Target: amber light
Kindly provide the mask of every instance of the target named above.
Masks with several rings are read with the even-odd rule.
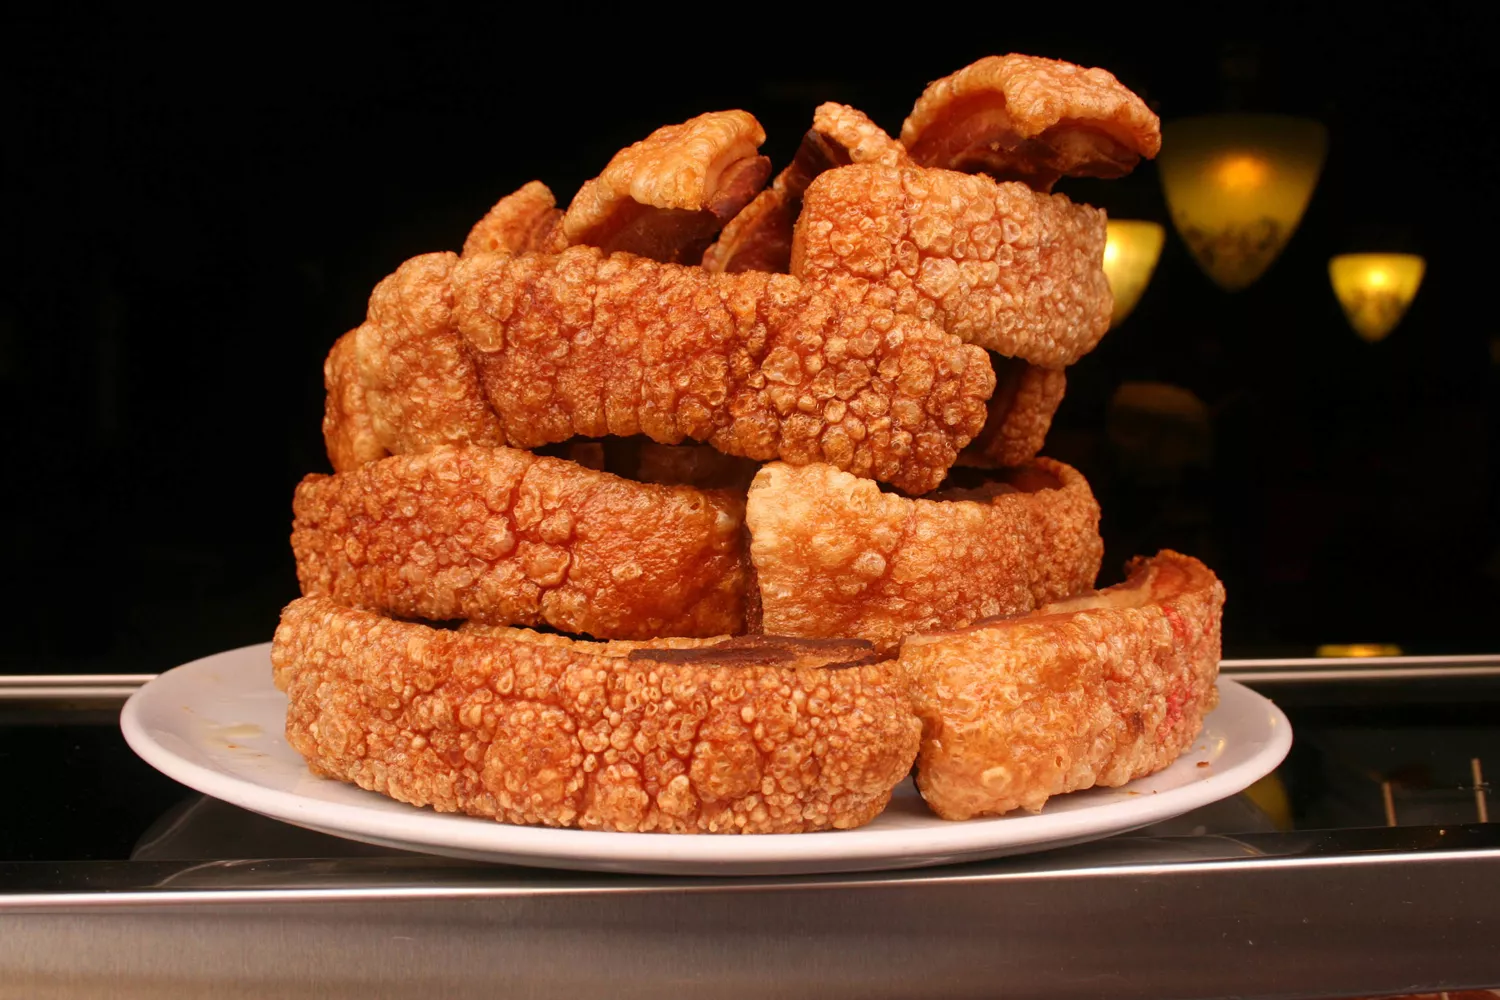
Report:
[[[1400,322],[1417,293],[1425,273],[1425,262],[1422,257],[1408,254],[1367,253],[1335,256],[1329,261],[1329,273],[1333,289],[1350,324],[1361,338],[1372,343],[1385,338]]]
[[[1235,292],[1255,282],[1277,258],[1299,225],[1321,172],[1327,146],[1327,130],[1317,121],[1274,115],[1208,115],[1178,120],[1164,125],[1162,152],[1157,164],[1174,226],[1205,273],[1222,288]]]
[[[1317,655],[1323,657],[1365,658],[1374,657],[1396,657],[1402,655],[1401,647],[1393,644],[1373,643],[1353,643],[1349,644],[1326,644],[1318,646]]]
[[[1165,235],[1163,227],[1155,222],[1137,220],[1111,219],[1107,223],[1107,239],[1104,255],[1103,266],[1114,296],[1114,302],[1111,327],[1118,326],[1135,307],[1152,277],[1163,246]]]

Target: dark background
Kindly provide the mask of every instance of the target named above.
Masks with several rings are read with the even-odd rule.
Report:
[[[468,228],[502,194],[540,177],[564,200],[616,150],[659,126],[708,110],[743,106],[766,126],[766,153],[784,165],[821,100],[851,102],[894,133],[925,83],[990,52],[1022,51],[1108,67],[1166,118],[1236,107],[1316,116],[1331,129],[1328,165],[1301,228],[1269,274],[1242,294],[1223,294],[1198,271],[1174,233],[1138,310],[1074,369],[1047,451],[1084,469],[1103,505],[1107,583],[1127,556],[1169,545],[1204,557],[1227,582],[1226,656],[1308,652],[1322,642],[1397,642],[1412,652],[1496,652],[1500,576],[1497,504],[1495,128],[1489,16],[1430,4],[1390,17],[1369,6],[1344,15],[1242,10],[1237,32],[1134,8],[1131,19],[1098,20],[1083,9],[1038,13],[928,5],[866,37],[761,13],[733,27],[699,25],[693,12],[658,12],[673,36],[559,7],[549,30],[421,13],[400,21],[330,25],[14,18],[2,24],[4,185],[0,193],[0,423],[5,435],[3,536],[9,627],[0,671],[154,671],[219,649],[266,640],[296,584],[287,542],[292,487],[303,474],[328,469],[320,435],[322,359],[335,337],[360,322],[370,287],[414,253],[458,248]],[[1200,466],[1147,475],[1110,447],[1108,399],[1122,380],[1166,381],[1194,391],[1212,412],[1212,459]],[[1429,275],[1407,319],[1385,342],[1366,345],[1347,326],[1327,283],[1326,258],[1353,249],[1411,249],[1426,255]],[[1121,181],[1059,186],[1120,216],[1168,221],[1154,166]]]

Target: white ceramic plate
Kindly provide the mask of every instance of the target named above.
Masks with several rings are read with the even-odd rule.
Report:
[[[275,819],[345,838],[411,851],[535,866],[628,872],[723,875],[817,873],[922,867],[1035,851],[1100,838],[1149,825],[1234,795],[1274,769],[1289,751],[1292,736],[1287,718],[1268,700],[1231,680],[1220,679],[1220,701],[1191,750],[1165,771],[1116,789],[1093,789],[1053,798],[1041,813],[948,823],[929,813],[909,781],[902,784],[885,813],[861,829],[807,834],[730,836],[613,833],[515,826],[409,806],[347,784],[312,776],[283,736],[286,698],[272,685],[268,643],[221,653],[174,668],[141,688],[124,706],[121,723],[127,743],[152,766],[192,789]]]

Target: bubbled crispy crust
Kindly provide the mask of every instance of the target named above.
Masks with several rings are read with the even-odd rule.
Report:
[[[803,194],[814,177],[832,167],[854,163],[874,162],[895,166],[911,163],[905,149],[856,108],[827,102],[815,110],[813,127],[806,133],[791,164],[778,175],[770,187],[762,191],[726,225],[717,242],[704,253],[701,263],[706,269],[717,272],[762,271],[785,273],[789,270],[793,228],[801,208]]]
[[[645,638],[661,635],[706,636],[738,632],[743,626],[747,560],[743,540],[743,499],[728,492],[636,483],[559,460],[504,448],[442,448],[418,455],[395,456],[336,476],[308,476],[295,491],[292,545],[303,593],[403,617],[549,626],[604,638]]]
[[[1154,158],[1161,144],[1159,120],[1143,101],[1104,69],[1088,69],[1052,59],[1014,54],[987,57],[928,86],[902,128],[901,139],[917,164],[971,172],[982,171],[1000,180],[1021,180],[1044,192],[1061,176],[1119,177],[1130,172],[1142,157]]]
[[[760,461],[825,462],[920,494],[938,486],[960,449],[981,429],[994,381],[987,355],[923,322],[844,300],[784,275],[715,273],[575,247],[558,255],[482,256],[461,261],[454,271],[455,315],[480,367],[483,384],[513,446],[530,448],[574,437],[645,435],[662,444],[704,440],[722,452]]]
[[[997,387],[989,402],[988,418],[982,431],[961,455],[958,464],[1007,467],[1023,465],[1036,456],[1043,447],[1048,430],[1066,389],[1066,374],[1061,370],[1044,369],[1016,359],[992,358],[997,378]]]
[[[1108,329],[1113,300],[1102,265],[1105,237],[1105,213],[1062,196],[1039,194],[1022,185],[944,170],[857,165],[825,172],[809,186],[793,242],[792,274],[805,280],[831,284],[852,301],[931,321],[967,342],[1047,368],[1064,368],[1091,350]]]
[[[1029,615],[943,634],[914,635],[903,643],[900,654],[924,728],[917,783],[929,806],[942,818],[958,820],[1025,809],[1035,813],[1049,797],[1096,785],[1113,787],[1167,767],[1196,740],[1205,714],[1215,706],[1224,589],[1212,572],[1198,560],[1165,550],[1154,558],[1133,560],[1126,583],[1091,596],[1060,602]]]
[[[849,106],[827,101],[815,110],[813,132],[838,151],[839,166],[848,163],[872,163],[894,166],[912,165],[905,146],[893,139],[862,112]]]
[[[449,276],[457,257],[451,253],[432,253],[411,258],[376,286],[371,296],[366,320],[354,334],[355,356],[374,435],[386,451],[395,454],[418,452],[444,445],[503,445],[502,427],[484,397],[473,361],[454,324]]]
[[[598,177],[584,183],[567,209],[548,249],[555,250],[582,245],[629,252],[667,262],[697,263],[714,234],[755,196],[770,174],[769,160],[756,154],[766,135],[757,121],[745,111],[707,112],[682,124],[666,126],[616,154]]]
[[[275,682],[288,695],[287,739],[314,771],[408,803],[514,823],[620,831],[691,833],[790,833],[859,827],[880,813],[915,758],[920,728],[894,660],[840,669],[718,662],[710,655],[676,664],[594,653],[587,642],[519,641],[504,634],[445,631],[341,607],[326,599],[302,598],[285,608],[271,651]]]
[[[758,579],[763,629],[769,633],[811,637],[849,636],[871,640],[878,649],[892,649],[909,633],[960,626],[988,616],[1022,612],[1092,586],[1100,564],[1099,508],[1083,476],[1064,464],[1038,458],[1029,477],[1051,488],[975,491],[980,500],[916,500],[881,492],[875,484],[821,464],[797,468],[778,463],[765,466],[752,484],[745,518],[751,534],[751,556]]]
[[[336,341],[324,364],[325,412],[322,427],[327,452],[334,469],[338,471],[354,468],[388,454],[376,436],[365,396],[365,389],[360,379],[356,355],[356,330],[347,333]]]
[[[472,229],[463,245],[462,256],[496,252],[521,253],[541,249],[547,245],[563,213],[556,207],[553,193],[541,181],[531,181],[499,201]]]

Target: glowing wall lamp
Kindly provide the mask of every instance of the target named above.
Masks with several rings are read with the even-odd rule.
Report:
[[[1114,302],[1111,328],[1118,326],[1137,304],[1152,276],[1164,243],[1164,228],[1155,222],[1135,220],[1111,219],[1107,223],[1107,241],[1104,253],[1103,266],[1114,296]]]
[[[1417,255],[1365,253],[1336,256],[1329,261],[1330,280],[1348,321],[1360,337],[1371,343],[1381,340],[1398,325],[1417,293],[1425,272],[1425,260]]]
[[[1280,253],[1299,224],[1321,172],[1327,146],[1327,130],[1317,121],[1274,115],[1233,114],[1182,119],[1164,125],[1162,151],[1158,161],[1162,183],[1174,225],[1205,273],[1225,291],[1244,289],[1260,277]]]

